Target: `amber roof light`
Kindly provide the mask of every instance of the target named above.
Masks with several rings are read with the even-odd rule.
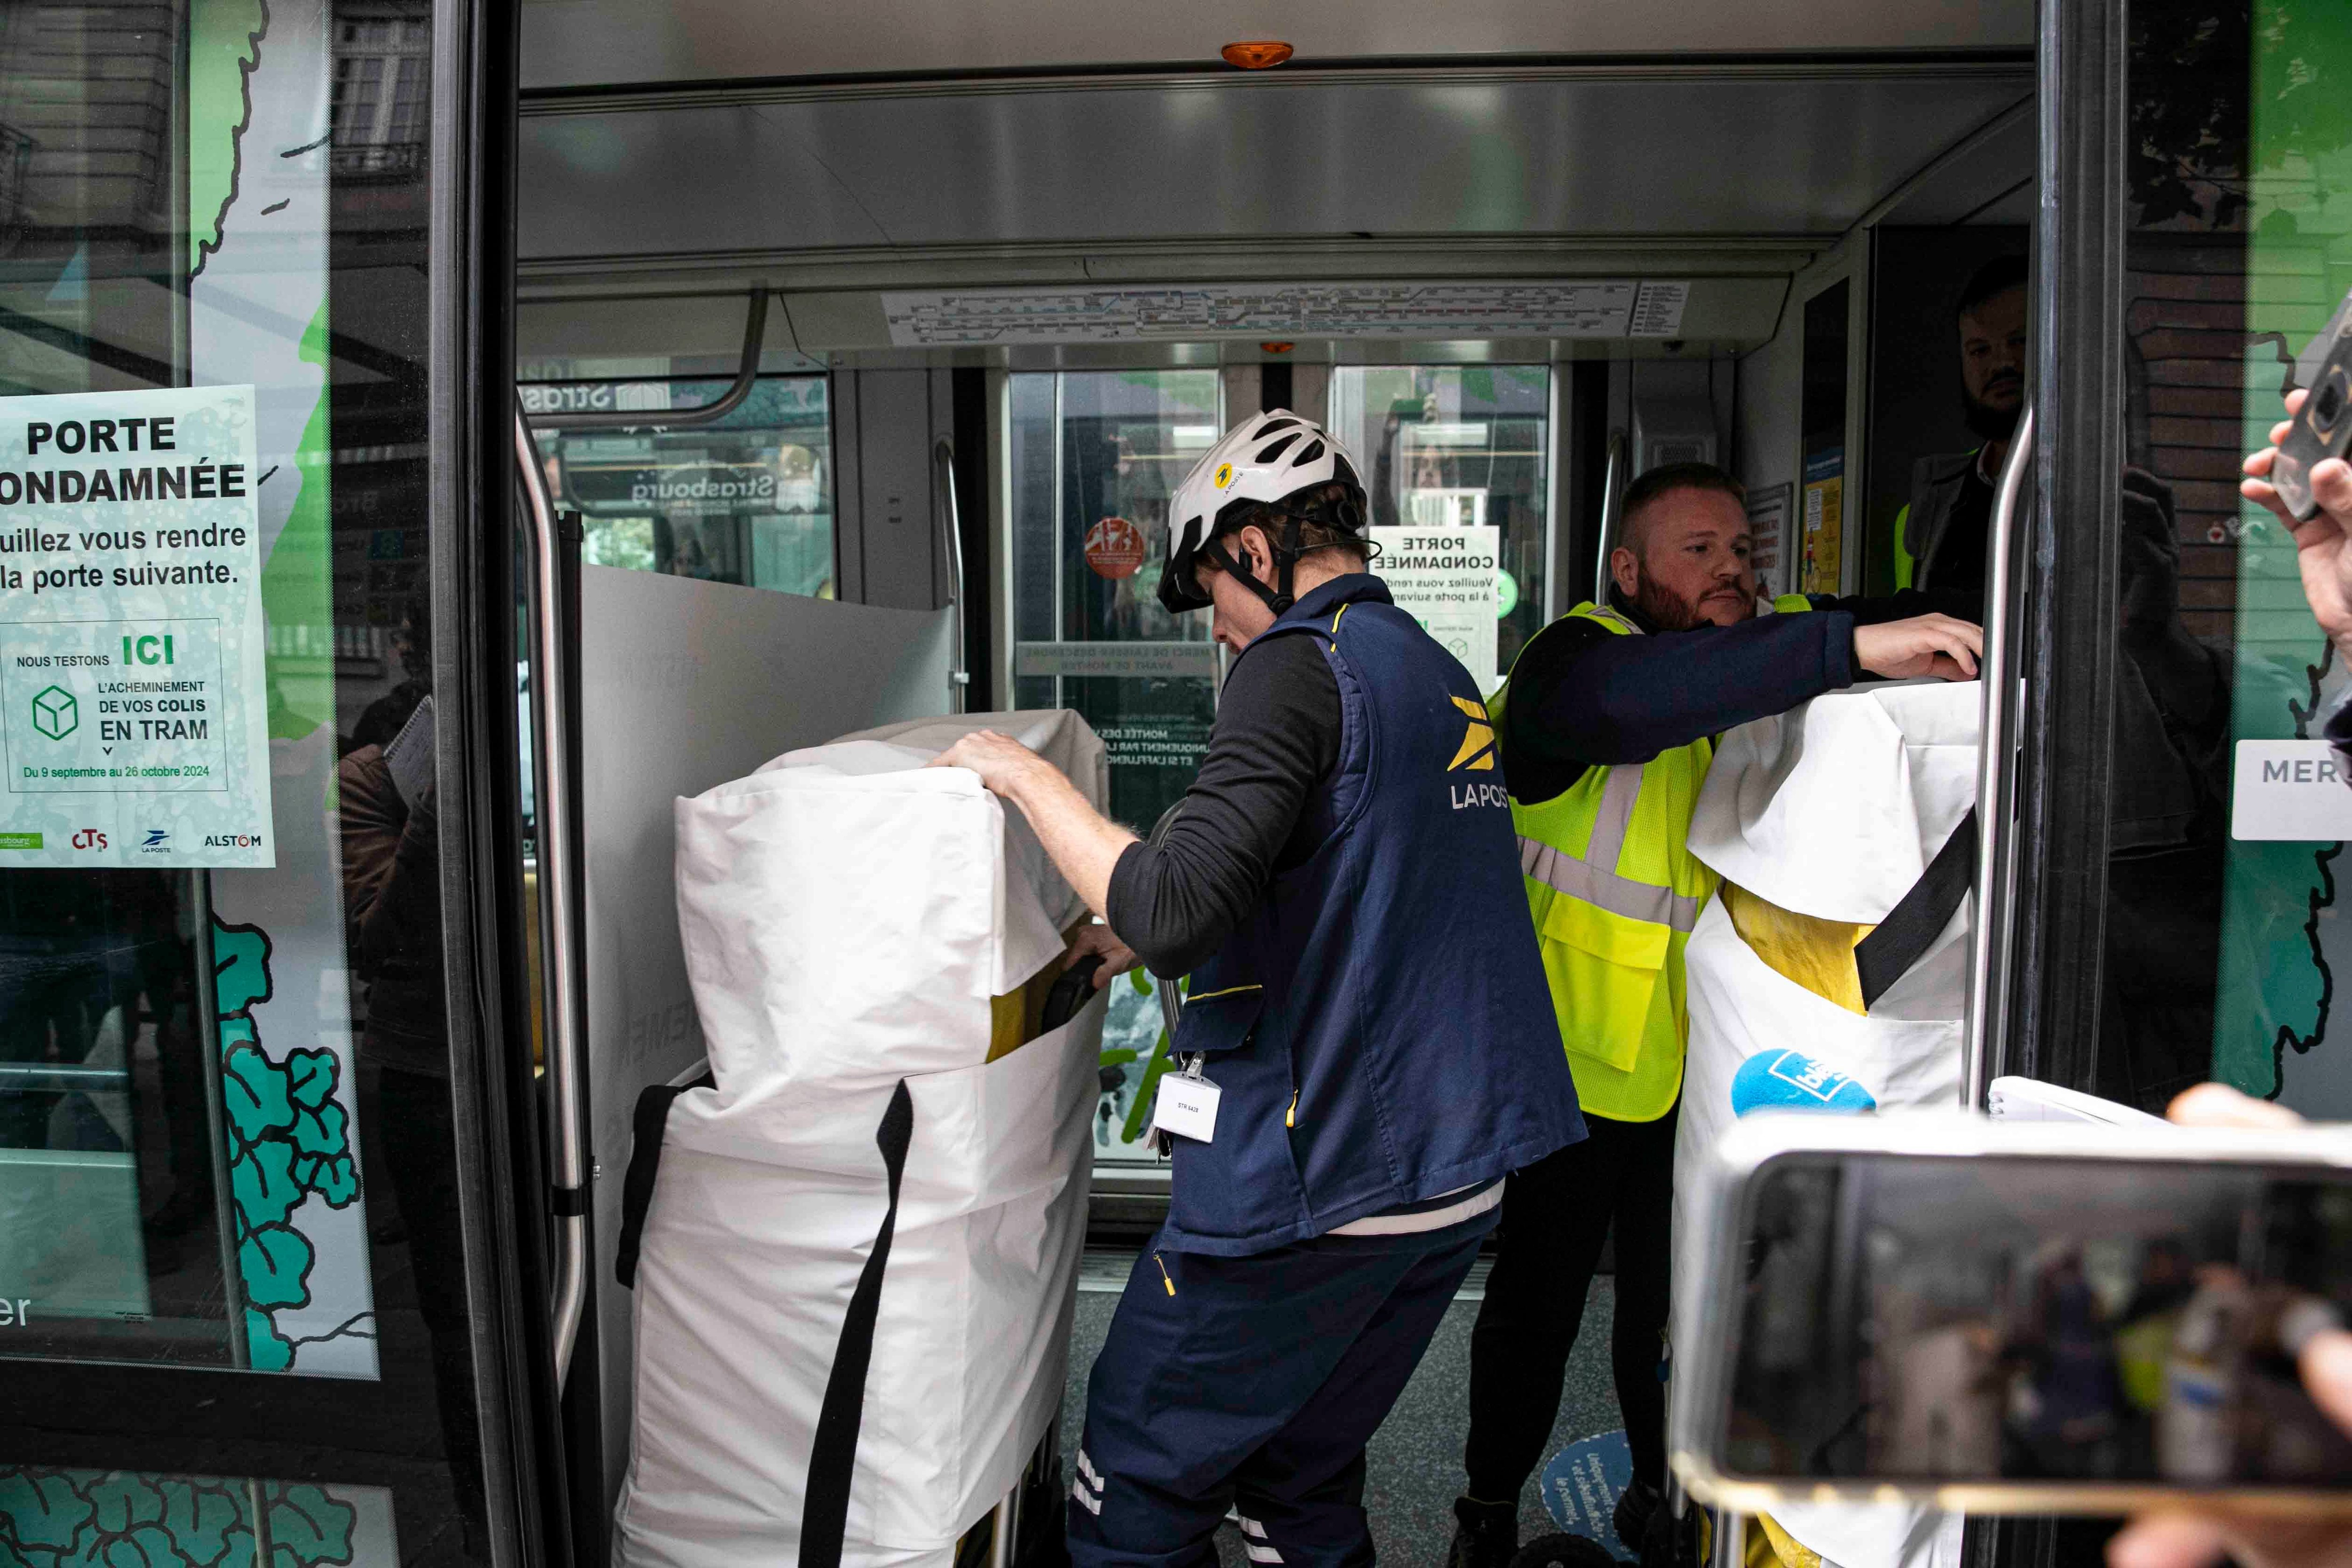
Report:
[[[1247,70],[1265,69],[1281,65],[1292,58],[1294,51],[1290,43],[1276,40],[1230,42],[1221,49],[1222,58],[1232,66]]]

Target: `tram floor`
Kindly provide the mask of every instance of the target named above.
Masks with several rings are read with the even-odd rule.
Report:
[[[1470,1332],[1481,1300],[1487,1260],[1479,1260],[1393,1410],[1368,1447],[1365,1504],[1379,1560],[1396,1568],[1441,1568],[1454,1528],[1451,1507],[1463,1484],[1461,1463],[1469,1372]],[[1608,1366],[1613,1281],[1606,1275],[1596,1279],[1568,1369],[1560,1410],[1544,1458],[1575,1441],[1622,1426]],[[1134,1251],[1090,1247],[1082,1267],[1062,1415],[1063,1447],[1066,1468],[1083,1426],[1087,1374],[1101,1347]],[[1520,1498],[1521,1541],[1555,1531],[1531,1482]],[[1235,1528],[1229,1523],[1217,1533],[1221,1568],[1251,1568]]]

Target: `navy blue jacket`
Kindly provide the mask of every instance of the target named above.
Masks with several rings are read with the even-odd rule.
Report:
[[[1308,860],[1277,872],[1255,908],[1192,977],[1174,1048],[1208,1054],[1203,1071],[1223,1091],[1213,1142],[1177,1138],[1168,1247],[1238,1257],[1318,1235],[1358,1218],[1503,1175],[1585,1135],[1529,917],[1501,772],[1477,690],[1465,668],[1391,602],[1378,578],[1356,574],[1318,585],[1242,654],[1288,636],[1315,638],[1339,683],[1343,718],[1339,762],[1329,786],[1338,826]]]
[[[1612,592],[1612,605],[1651,635],[1622,637],[1590,621],[1555,622],[1514,665],[1500,755],[1522,804],[1548,802],[1574,784],[1589,766],[1646,762],[1663,752],[1871,678],[1853,662],[1854,627],[1936,612],[1974,621],[1980,612],[1980,594],[1904,590],[1884,598],[1812,596],[1815,615],[1765,615],[1728,627],[1704,626],[1679,632],[1659,632],[1631,603]]]

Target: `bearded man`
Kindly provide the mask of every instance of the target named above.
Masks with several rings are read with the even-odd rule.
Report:
[[[1981,595],[1986,579],[1987,546],[1994,492],[2023,404],[2028,338],[2027,263],[2023,257],[1997,258],[1979,269],[1961,290],[1954,309],[1963,417],[1980,445],[1966,453],[1924,458],[1914,471],[1913,499],[1896,520],[1898,585]]]
[[[1614,1521],[1621,1541],[1638,1549],[1662,1499],[1665,1465],[1661,1351],[1668,1318],[1673,1154],[1687,1029],[1682,950],[1712,884],[1686,847],[1691,816],[1718,733],[1870,677],[1973,679],[1982,634],[1916,591],[1876,602],[1785,596],[1760,607],[1742,485],[1711,464],[1675,464],[1644,473],[1626,491],[1610,605],[1586,604],[1541,630],[1520,652],[1503,691],[1490,702],[1539,951],[1590,1136],[1515,1173],[1503,1199],[1498,1251],[1473,1336],[1466,1472],[1449,1568],[1503,1568],[1516,1550],[1520,1493],[1544,1454],[1558,1411],[1565,1367],[1604,1238],[1615,1228],[1612,1370],[1635,1472]]]

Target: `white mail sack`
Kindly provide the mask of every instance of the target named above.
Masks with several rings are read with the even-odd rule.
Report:
[[[678,921],[716,1087],[687,1090],[672,1103],[637,1261],[634,1445],[616,1515],[615,1561],[669,1568],[749,1568],[796,1561],[818,1421],[860,1280],[890,1218],[848,1500],[842,1562],[858,1568],[950,1564],[957,1539],[1009,1492],[1059,1409],[1086,1214],[1104,997],[1098,993],[1073,1020],[989,1061],[992,998],[1015,990],[1064,951],[1061,932],[1086,914],[1020,820],[964,770],[922,766],[968,730],[993,727],[1030,742],[1100,805],[1107,778],[1101,742],[1074,713],[970,715],[880,730],[782,757],[751,776],[677,804]],[[895,1207],[880,1133],[902,1082],[910,1106]]]
[[[1799,915],[1875,926],[1903,900],[1975,803],[1980,686],[1937,681],[1875,686],[1822,696],[1787,713],[1742,725],[1723,736],[1696,808],[1688,841],[1694,853],[1728,882]],[[1719,897],[1709,900],[1686,948],[1689,1038],[1676,1149],[1675,1342],[1690,1346],[1699,1331],[1696,1291],[1707,1215],[1695,1212],[1698,1171],[1720,1133],[1739,1113],[1766,1109],[1844,1112],[1958,1103],[1971,899],[1964,902],[1918,959],[1860,1015],[1783,976],[1748,945]],[[1958,1568],[1959,1520],[1906,1506],[1791,1505],[1773,1515],[1790,1536],[1839,1568]]]

